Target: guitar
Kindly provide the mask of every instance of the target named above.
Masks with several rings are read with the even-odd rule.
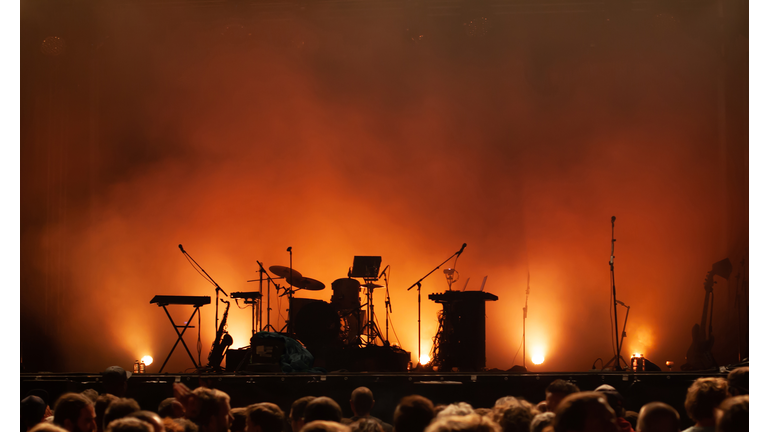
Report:
[[[712,313],[714,302],[710,303],[713,296],[714,276],[718,275],[727,280],[732,270],[732,266],[728,258],[713,264],[711,271],[707,273],[704,285],[705,291],[705,297],[702,315],[701,322],[694,325],[692,329],[692,342],[686,354],[686,363],[681,366],[682,370],[686,371],[703,370],[713,368],[718,366],[712,353],[712,348],[714,344],[714,337],[712,333]],[[708,335],[705,327],[707,319],[708,309],[710,310],[709,321],[710,319]]]

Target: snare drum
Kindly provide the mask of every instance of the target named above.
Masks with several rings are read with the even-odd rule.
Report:
[[[336,279],[332,284],[333,294],[331,298],[331,305],[338,311],[360,309],[360,284],[357,280],[349,278]]]

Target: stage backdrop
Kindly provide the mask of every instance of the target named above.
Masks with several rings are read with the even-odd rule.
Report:
[[[288,246],[293,248],[293,268],[327,285],[324,291],[299,292],[298,296],[330,301],[332,281],[346,276],[355,255],[379,255],[391,270],[388,288],[392,307],[389,340],[416,355],[418,292],[410,286],[467,243],[455,266],[460,275],[455,289],[477,290],[486,275],[485,290],[500,297],[487,305],[487,367],[505,369],[522,363],[523,310],[529,285],[526,364],[533,371],[583,371],[612,358],[611,217],[615,216],[615,280],[618,299],[630,306],[623,357],[638,351],[661,366],[669,359],[679,370],[704,305],[704,280],[713,263],[728,257],[734,266],[729,281],[715,276],[714,297],[715,358],[724,365],[747,355],[748,316],[747,49],[746,6],[730,5],[721,19],[713,5],[684,10],[598,11],[588,13],[500,14],[488,7],[447,12],[438,6],[349,9],[319,3],[279,10],[243,2],[230,7],[189,4],[169,7],[133,2],[108,3],[28,1],[21,4],[21,352],[26,370],[87,372],[117,364],[130,369],[134,360],[148,353],[157,360],[147,371],[156,372],[177,337],[162,309],[148,303],[154,295],[215,295],[214,288],[191,267],[177,246],[183,247],[226,292],[258,290],[258,264],[289,266]],[[429,353],[440,307],[426,297],[448,288],[441,269],[424,280],[421,292],[421,351]],[[232,302],[227,324],[236,348],[249,344],[251,309]],[[205,362],[215,333],[214,304],[202,307],[201,358]],[[282,327],[288,301],[272,292],[272,326]],[[193,366],[180,346],[165,370],[179,373]],[[385,287],[373,295],[379,327],[385,331]],[[169,307],[177,322],[187,320],[191,307]],[[196,332],[189,331],[186,344],[196,350]],[[619,327],[626,309],[619,305]]]

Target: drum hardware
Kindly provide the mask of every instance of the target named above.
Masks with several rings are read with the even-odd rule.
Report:
[[[373,298],[373,290],[383,286],[373,283],[379,279],[379,272],[381,261],[381,256],[355,256],[353,262],[353,266],[349,273],[351,277],[363,278],[366,283],[359,286],[366,288],[366,321],[360,333],[366,336],[366,346],[375,345],[377,338],[381,340],[383,344],[389,344],[384,339],[379,330],[375,322]]]
[[[258,280],[260,284],[259,292],[263,292],[262,287],[265,275],[268,282],[267,291],[267,325],[261,328],[261,331],[267,331],[278,332],[271,324],[270,313],[272,309],[271,307],[269,286],[270,282],[276,289],[276,294],[279,293],[280,288],[269,275],[261,262],[257,260],[257,264],[260,266],[259,270],[260,276]],[[273,266],[269,268],[273,273],[278,274],[272,269],[275,267],[280,267],[278,266]],[[261,325],[261,310],[259,319]]]

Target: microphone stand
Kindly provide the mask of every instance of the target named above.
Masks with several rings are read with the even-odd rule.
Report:
[[[218,310],[219,296],[219,292],[223,293],[226,298],[228,295],[207,273],[183,248],[181,244],[178,245],[182,253],[192,261],[197,268],[199,268],[208,279],[216,288],[216,308],[215,312],[216,314],[215,327],[217,333],[218,331]]]
[[[617,371],[621,371],[625,370],[621,366],[622,360],[626,366],[626,361],[620,356],[623,340],[626,335],[625,330],[628,317],[629,307],[616,299],[616,292],[614,268],[614,246],[616,241],[614,232],[616,216],[611,217],[612,232],[611,249],[611,254],[609,263],[610,267],[610,276],[612,291],[612,295],[614,314],[614,324],[616,339],[616,354],[612,360],[605,366],[607,366],[615,361],[614,370]],[[620,303],[628,309],[625,317],[624,330],[622,330],[622,336],[619,340],[618,326],[617,305]]]
[[[289,287],[288,297],[289,301],[288,315],[287,330],[288,334],[292,337],[294,337],[293,327],[294,325],[293,320],[291,315],[292,311],[293,295],[293,289],[294,287],[293,282],[292,253],[292,247],[288,247],[286,252],[289,252],[289,266],[290,270],[288,283]]]
[[[389,326],[390,314],[392,312],[390,295],[388,288],[388,278],[386,272],[382,274],[385,280],[385,288],[386,292],[385,309],[386,316],[385,323],[385,336],[386,334],[384,345],[389,346],[390,345],[388,337],[388,330]]]
[[[461,249],[449,257],[435,268],[428,273],[408,288],[407,291],[409,291],[416,286],[418,286],[417,290],[418,292],[418,357],[417,361],[420,365],[421,359],[421,347],[420,343],[421,337],[421,286],[422,288],[421,282],[447,262],[455,256],[458,257],[463,251],[466,246],[466,243],[464,243]]]

